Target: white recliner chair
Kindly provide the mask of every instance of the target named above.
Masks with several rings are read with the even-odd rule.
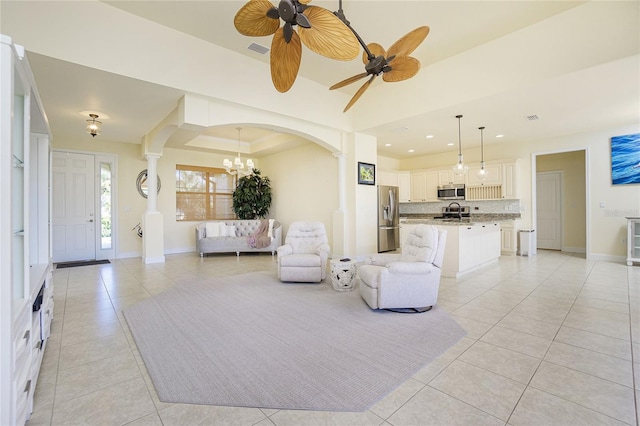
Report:
[[[385,309],[403,312],[425,312],[435,305],[437,300],[447,232],[430,225],[420,225],[407,235],[401,254],[378,254],[373,256],[358,268],[358,279],[361,296],[372,309]]]
[[[284,282],[320,282],[325,279],[328,259],[330,248],[324,224],[320,222],[292,222],[288,229],[284,244],[277,249],[277,264],[278,278]]]

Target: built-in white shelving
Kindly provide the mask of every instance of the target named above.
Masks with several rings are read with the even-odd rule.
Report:
[[[50,216],[50,156],[51,134],[24,48],[13,43],[10,37],[0,35],[0,204],[0,234],[12,237],[0,239],[0,425],[25,425],[33,409],[33,397],[53,315],[53,300]]]
[[[627,265],[632,266],[634,262],[640,263],[640,217],[627,217],[628,225],[628,239],[627,237],[628,248]]]

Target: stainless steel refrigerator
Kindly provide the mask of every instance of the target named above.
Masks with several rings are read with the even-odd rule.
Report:
[[[383,252],[395,250],[399,247],[399,188],[395,186],[378,185],[378,252]]]

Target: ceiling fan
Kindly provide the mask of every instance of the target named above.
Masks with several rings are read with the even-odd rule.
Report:
[[[416,75],[420,68],[420,62],[409,55],[422,43],[429,33],[430,29],[428,26],[421,26],[408,33],[394,43],[387,52],[379,43],[371,43],[366,45],[347,20],[342,9],[342,0],[339,1],[339,10],[335,13],[355,35],[364,50],[362,57],[366,72],[353,76],[331,86],[330,90],[338,89],[357,81],[367,76],[371,76],[357,91],[343,111],[349,110],[368,88],[376,77],[381,74],[384,82],[395,82],[408,79]]]
[[[311,0],[281,0],[276,8],[269,0],[250,0],[235,14],[234,25],[241,34],[248,36],[265,36],[273,34],[270,56],[271,77],[275,88],[280,92],[286,92],[291,88],[296,79],[300,64],[302,52],[301,42],[312,51],[329,58],[340,60],[351,60],[357,57],[360,50],[359,43],[354,32],[338,17],[328,10],[320,7],[308,6]],[[280,19],[285,22],[280,28]]]

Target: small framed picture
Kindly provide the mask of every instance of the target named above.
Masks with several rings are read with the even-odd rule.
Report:
[[[375,185],[375,165],[373,164],[358,162],[358,184],[371,185]]]

